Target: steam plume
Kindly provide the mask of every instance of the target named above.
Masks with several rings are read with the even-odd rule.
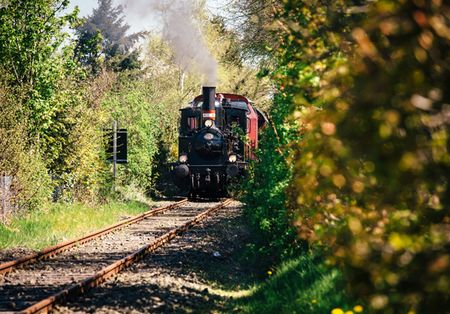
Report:
[[[176,61],[184,70],[189,70],[203,74],[205,78],[203,84],[207,86],[215,86],[217,82],[217,62],[208,50],[197,19],[196,18],[196,11],[192,0],[186,0],[182,1],[178,0],[123,0],[123,3],[130,9],[137,10],[146,18],[148,13],[156,14],[161,17],[163,24],[162,34],[163,38],[174,50]]]

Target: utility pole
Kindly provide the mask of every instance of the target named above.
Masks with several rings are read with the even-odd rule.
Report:
[[[113,192],[115,192],[115,187],[117,172],[117,122],[115,119],[113,122],[113,182]]]
[[[179,81],[179,90],[182,92],[184,92],[185,78],[185,73],[184,69],[182,69],[180,70]]]

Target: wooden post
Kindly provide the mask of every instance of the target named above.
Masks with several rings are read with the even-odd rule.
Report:
[[[113,192],[115,192],[115,188],[117,172],[117,122],[115,119],[113,122],[113,181],[114,179],[113,186]]]
[[[0,177],[0,188],[1,210],[0,221],[5,222],[6,222],[8,216],[11,209],[11,191],[10,191],[12,183],[12,177],[5,175],[7,174],[2,174]]]
[[[184,69],[182,69],[180,70],[179,81],[179,90],[182,92],[184,92],[185,78],[185,73]]]

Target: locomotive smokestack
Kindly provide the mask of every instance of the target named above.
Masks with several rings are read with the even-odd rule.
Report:
[[[203,121],[208,120],[216,120],[216,111],[215,104],[216,88],[214,87],[208,87],[204,86],[202,89],[203,100],[202,109],[202,119]]]

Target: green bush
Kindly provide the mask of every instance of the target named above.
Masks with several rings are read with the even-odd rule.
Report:
[[[297,235],[295,229],[291,223],[294,215],[287,208],[287,198],[286,189],[292,177],[292,168],[289,164],[288,159],[291,151],[287,148],[290,142],[299,138],[293,123],[288,120],[291,110],[286,104],[287,100],[282,94],[276,94],[274,103],[269,112],[270,122],[260,137],[260,146],[257,152],[257,159],[253,164],[249,176],[243,184],[241,190],[245,191],[241,198],[245,205],[245,214],[255,234],[254,252],[260,256],[259,260],[267,264],[279,263],[281,259],[290,256],[301,250],[301,244],[297,239]]]
[[[8,176],[12,178],[12,200],[11,208],[14,213],[24,209],[39,207],[45,203],[49,198],[51,190],[50,179],[39,148],[33,145],[27,145],[27,138],[26,127],[27,119],[25,115],[21,110],[21,106],[17,104],[16,100],[21,90],[13,90],[0,83],[0,116],[0,176]],[[11,97],[14,93],[17,97]]]
[[[274,211],[269,197],[289,192],[289,203],[278,197],[278,204],[290,209],[295,215],[294,223],[301,238],[323,246],[328,255],[328,261],[343,268],[350,292],[364,299],[373,311],[391,313],[412,311],[442,313],[449,307],[450,264],[448,231],[449,183],[449,155],[448,114],[449,32],[448,5],[440,1],[425,2],[417,1],[379,1],[369,4],[364,1],[326,1],[321,3],[297,0],[288,0],[273,8],[276,13],[279,44],[274,53],[279,63],[275,75],[284,102],[274,102],[278,106],[284,105],[292,115],[276,122],[275,130],[291,119],[298,121],[298,133],[304,135],[301,141],[293,140],[281,148],[288,158],[285,164],[293,167],[292,177],[287,166],[280,167],[276,158],[262,158],[251,179],[254,185],[249,204],[262,204],[253,211],[253,224],[260,228],[263,239],[271,238]],[[264,245],[268,247],[280,239],[278,235]],[[276,151],[275,140],[269,138],[272,153]],[[280,171],[286,176],[271,176],[271,171]],[[287,221],[280,230],[289,230]]]
[[[176,83],[172,86],[167,86],[162,91],[152,80],[136,77],[137,73],[131,73],[121,75],[115,87],[103,101],[103,106],[119,124],[119,128],[126,128],[128,132],[128,164],[119,167],[119,185],[133,185],[147,192],[153,189],[157,174],[153,173],[156,158],[162,149],[174,151],[171,146],[176,144],[178,114],[178,110],[181,106],[177,101],[178,92]],[[164,160],[164,164],[170,160]]]

